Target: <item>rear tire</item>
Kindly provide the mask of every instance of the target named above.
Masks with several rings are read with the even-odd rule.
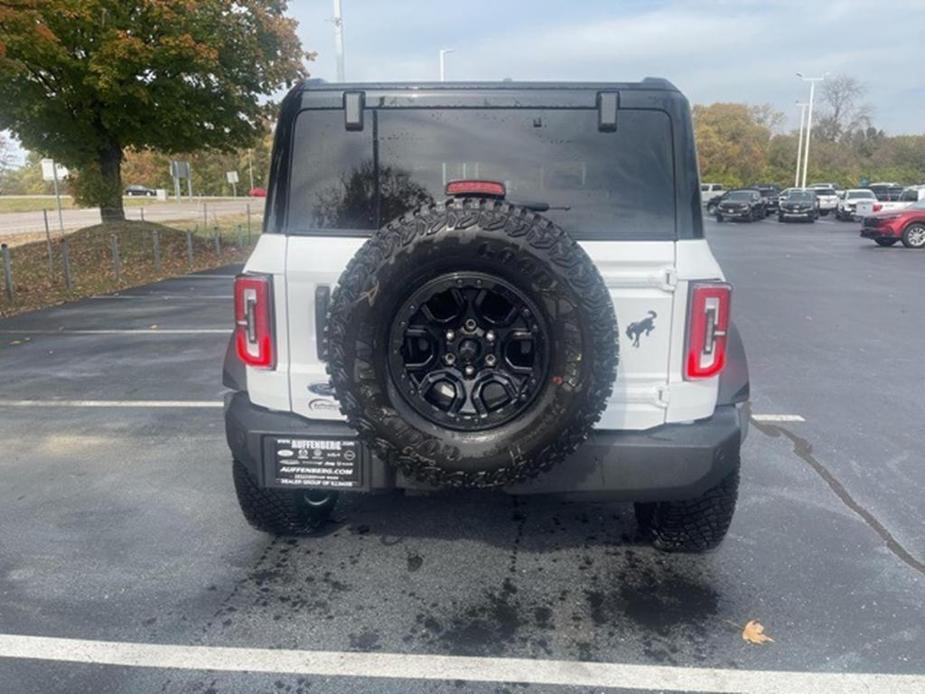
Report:
[[[725,222],[724,221],[724,219],[722,215],[718,213],[715,216],[716,221],[719,223]]]
[[[785,220],[784,216],[782,214],[778,214],[777,219],[777,220],[779,223],[783,223]]]
[[[907,226],[902,233],[902,242],[905,247],[918,249],[925,248],[925,224],[919,223],[914,223]]]
[[[717,547],[727,534],[735,509],[739,484],[739,473],[737,469],[716,486],[708,490],[702,496],[688,500],[634,504],[635,515],[639,524],[648,534],[655,548],[667,552],[703,552]]]
[[[233,478],[238,501],[243,514],[250,525],[258,530],[276,535],[305,535],[331,515],[336,503],[338,494],[314,490],[269,489],[259,487],[243,463],[234,459],[233,466]]]
[[[875,239],[876,244],[883,247],[891,247],[897,243],[898,239]]]

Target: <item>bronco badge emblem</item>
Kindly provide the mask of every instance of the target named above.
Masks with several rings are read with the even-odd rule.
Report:
[[[633,339],[632,346],[638,348],[640,345],[640,338],[643,334],[647,336],[655,329],[654,320],[657,316],[656,311],[648,310],[648,316],[644,319],[630,324],[626,330],[626,337]]]

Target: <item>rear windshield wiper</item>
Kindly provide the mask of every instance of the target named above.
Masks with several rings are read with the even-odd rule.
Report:
[[[548,202],[540,201],[509,201],[513,204],[518,205],[537,212],[544,212],[550,210],[570,211],[571,207],[569,206],[551,206]]]

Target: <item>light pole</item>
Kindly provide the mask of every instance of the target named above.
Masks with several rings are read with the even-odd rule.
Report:
[[[800,107],[800,123],[798,147],[795,180],[794,187],[800,187],[800,175],[802,155],[804,126],[806,110],[808,103],[804,102],[796,101],[796,105]]]
[[[808,105],[805,151],[803,160],[802,187],[806,188],[806,182],[808,166],[812,124],[814,97],[814,88],[816,82],[823,81],[828,73],[824,73],[821,77],[807,77],[798,72],[796,76],[802,80],[810,83],[810,97]]]
[[[455,51],[455,49],[440,49],[439,54],[439,76],[441,82],[445,81],[446,55]]]
[[[335,30],[335,47],[336,59],[337,81],[341,83],[345,81],[344,52],[343,20],[342,15],[342,0],[334,0],[334,13],[333,22]]]

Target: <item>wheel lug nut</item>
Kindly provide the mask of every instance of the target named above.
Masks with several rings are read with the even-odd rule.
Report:
[[[485,356],[485,362],[487,366],[492,367],[496,364],[496,357],[492,354],[490,354]]]
[[[455,362],[455,355],[451,353],[447,353],[444,357],[444,360],[447,365],[453,365]]]
[[[477,327],[477,324],[475,320],[470,318],[465,321],[464,326],[465,329],[470,332],[474,331]]]
[[[486,333],[485,337],[486,339],[489,343],[494,342],[496,337],[494,332],[490,330]]]
[[[475,373],[475,369],[472,365],[467,365],[465,368],[465,375],[470,377],[474,375]]]
[[[452,330],[448,330],[445,336],[447,341],[451,341],[455,339],[455,332]]]

